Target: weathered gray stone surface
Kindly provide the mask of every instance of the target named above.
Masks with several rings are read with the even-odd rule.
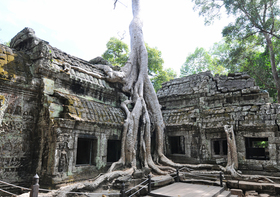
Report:
[[[264,170],[278,172],[280,154],[279,149],[280,145],[279,140],[279,135],[280,105],[276,103],[271,103],[272,99],[269,96],[267,92],[260,91],[260,89],[255,83],[254,79],[250,78],[246,73],[231,73],[226,76],[213,75],[209,72],[206,72],[177,79],[164,83],[158,93],[159,102],[162,106],[162,111],[166,126],[166,149],[168,156],[178,162],[209,163],[223,164],[222,159],[227,160],[226,155],[214,155],[213,141],[218,140],[225,139],[224,125],[233,125],[236,137],[238,156],[241,170],[262,171]],[[269,144],[267,149],[269,156],[269,160],[264,160],[246,159],[246,138],[267,138]],[[178,154],[172,154],[169,137],[180,136],[181,141],[184,141],[184,153]]]
[[[92,178],[107,166],[107,140],[120,140],[123,122],[125,117],[123,112],[120,108],[121,101],[126,98],[119,90],[118,84],[111,84],[100,78],[105,75],[98,67],[98,63],[106,63],[101,58],[97,59],[94,65],[86,61],[63,52],[37,37],[33,29],[25,28],[11,40],[11,48],[0,44],[0,179],[8,182],[19,183],[27,183],[29,188],[33,176],[38,173],[40,177],[40,184],[54,184],[88,178]],[[91,140],[95,143],[92,154],[94,164],[76,165],[78,138]]]

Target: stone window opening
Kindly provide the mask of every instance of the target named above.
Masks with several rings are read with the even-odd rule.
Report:
[[[107,161],[108,163],[115,162],[119,160],[121,155],[121,140],[108,140],[107,145]]]
[[[227,144],[227,140],[225,139],[213,139],[212,142],[212,154],[215,156],[223,156],[227,155],[228,149]]]
[[[172,154],[185,154],[185,141],[184,136],[169,136],[168,138],[169,142],[170,152]]]
[[[269,160],[268,142],[268,138],[261,138],[251,137],[247,137],[245,138],[246,154],[246,159],[264,160]]]
[[[76,161],[76,165],[96,165],[95,158],[96,160],[97,152],[97,139],[85,138],[78,138],[77,150]]]

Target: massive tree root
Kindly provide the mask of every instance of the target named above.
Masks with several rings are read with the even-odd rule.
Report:
[[[59,197],[63,197],[67,195],[67,193],[74,191],[78,191],[80,189],[91,191],[93,191],[98,188],[101,184],[107,181],[112,181],[117,178],[121,176],[130,175],[134,172],[134,169],[132,168],[129,169],[121,171],[116,171],[108,173],[105,174],[100,176],[96,179],[93,181],[85,181],[70,185],[65,186],[60,188],[59,190],[53,191],[51,195],[54,196]]]
[[[248,180],[252,180],[256,181],[263,180],[272,183],[274,182],[266,176],[256,175],[244,175],[237,171],[238,167],[238,160],[236,143],[235,139],[235,135],[233,130],[233,126],[225,125],[224,124],[224,128],[226,133],[227,139],[228,151],[227,164],[225,168],[221,166],[219,166],[222,171],[230,173],[231,175],[232,176],[239,179]]]
[[[127,117],[125,121],[122,136],[122,146],[121,157],[119,161],[113,164],[109,170],[111,173],[117,165],[130,166],[136,169],[140,167],[150,168],[158,174],[166,174],[175,169],[171,167],[179,167],[184,166],[182,165],[176,164],[163,155],[163,143],[164,123],[159,103],[155,92],[151,82],[148,76],[148,54],[144,43],[142,31],[142,22],[140,16],[140,9],[139,0],[132,0],[133,19],[130,25],[131,51],[128,61],[124,67],[122,67],[120,71],[114,71],[108,66],[104,65],[102,68],[106,74],[106,79],[111,82],[118,82],[123,84],[122,90],[129,95],[129,100],[125,101],[121,105],[125,112]],[[151,133],[155,131],[156,141],[156,148],[153,160],[151,153]],[[157,165],[160,163],[170,166],[169,167]],[[128,105],[133,106],[132,110],[129,109]]]
[[[160,106],[154,89],[148,75],[148,54],[144,43],[142,29],[142,22],[140,16],[140,9],[139,0],[132,0],[133,19],[130,25],[131,51],[128,61],[124,67],[122,67],[120,71],[116,71],[107,65],[99,65],[99,68],[105,72],[107,81],[121,83],[123,92],[129,95],[129,99],[121,103],[121,106],[126,114],[126,119],[123,126],[121,156],[118,162],[113,163],[107,173],[101,176],[93,182],[89,183],[76,184],[60,189],[63,191],[70,191],[76,188],[85,187],[91,189],[95,189],[100,184],[106,180],[112,180],[112,177],[116,178],[118,176],[131,175],[138,168],[148,168],[159,174],[167,174],[171,171],[175,171],[174,167],[181,167],[185,165],[176,164],[163,155],[163,142],[164,124]],[[151,133],[155,131],[156,141],[156,148],[153,160],[151,153]],[[113,171],[120,166],[130,169],[125,171]],[[159,165],[160,162],[168,166],[163,166]],[[85,184],[90,184],[90,186]]]

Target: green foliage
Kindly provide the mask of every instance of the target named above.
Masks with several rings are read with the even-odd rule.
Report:
[[[273,80],[271,68],[270,57],[268,48],[265,44],[263,48],[263,46],[259,44],[260,42],[259,38],[255,35],[250,38],[250,41],[246,42],[235,40],[231,42],[223,43],[229,47],[226,54],[220,56],[219,62],[230,72],[247,72],[250,76],[256,80],[256,83],[260,88],[268,91],[271,97],[273,97],[275,102],[277,99],[277,93],[274,80]],[[275,60],[276,64],[280,63],[279,59],[279,55],[277,55]]]
[[[256,148],[268,148],[268,141],[254,141],[253,143],[253,147]]]
[[[10,42],[12,41],[7,41],[9,42],[4,42],[3,44],[9,47],[10,47]]]
[[[176,72],[172,69],[168,69],[164,70],[163,65],[164,61],[161,56],[161,51],[157,49],[157,47],[153,48],[149,46],[146,42],[145,44],[148,55],[148,74],[153,85],[156,91],[161,88],[161,84],[165,82],[175,78],[176,76]],[[120,40],[114,37],[112,37],[107,44],[107,49],[102,56],[105,60],[106,60],[111,64],[115,66],[124,66],[127,61],[129,56],[129,52],[128,45]]]
[[[102,57],[114,66],[124,66],[128,59],[129,52],[128,45],[120,40],[114,37],[111,37],[107,44],[106,43],[107,49],[103,54]]]
[[[211,24],[217,18],[221,18],[222,8],[225,8],[227,15],[235,16],[235,21],[227,25],[223,30],[222,34],[226,39],[226,43],[230,45],[229,52],[225,58],[220,58],[220,63],[231,72],[240,71],[246,72],[256,79],[257,85],[268,90],[271,96],[272,96],[276,99],[276,93],[278,93],[278,102],[280,102],[280,80],[278,75],[279,71],[277,67],[279,60],[280,18],[280,10],[278,0],[210,0],[191,0],[196,3],[194,9],[199,10],[199,14],[205,18],[205,24]]]
[[[196,48],[194,52],[194,53],[188,55],[185,62],[182,66],[180,70],[180,75],[181,77],[193,74],[195,74],[209,70],[214,74],[222,74],[226,73],[226,69],[222,65],[219,58],[221,57],[222,53],[226,53],[225,49],[222,47],[226,47],[217,44],[215,45],[214,45],[213,49],[209,51],[207,51],[203,48]]]
[[[181,68],[180,71],[181,76],[185,76],[189,75],[194,74],[208,70],[208,68],[211,64],[211,57],[208,53],[204,48],[196,48],[193,54],[190,54],[188,55],[184,64]]]
[[[150,76],[154,76],[160,74],[161,71],[162,73],[163,65],[164,61],[161,56],[161,51],[158,50],[157,47],[153,48],[149,47],[147,43],[145,43],[146,48],[148,53],[148,73]]]
[[[176,73],[172,68],[167,68],[169,69],[160,70],[158,75],[155,76],[151,78],[151,81],[156,92],[162,87],[162,83],[169,81],[175,78],[176,78],[177,74]]]

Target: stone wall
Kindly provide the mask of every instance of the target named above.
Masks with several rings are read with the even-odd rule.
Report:
[[[266,91],[260,91],[259,87],[255,85],[255,81],[245,73],[234,73],[227,76],[212,75],[210,71],[173,80],[163,84],[162,88],[158,92],[159,101],[162,106],[162,111],[166,126],[166,150],[169,157],[177,161],[184,161],[190,163],[213,163],[226,164],[226,158],[225,149],[226,143],[226,138],[223,125],[233,125],[236,137],[239,161],[241,170],[252,170],[278,171],[279,164],[279,135],[280,105],[273,102]],[[268,145],[265,149],[266,157],[259,156],[255,156],[256,147],[249,147],[258,141],[267,141]],[[180,142],[185,144],[180,147],[174,147],[174,142]],[[250,156],[250,150],[253,150],[253,155]],[[220,150],[220,154],[216,153]],[[264,148],[259,150],[264,151]]]
[[[32,77],[32,71],[30,67],[31,62],[26,54],[19,52],[3,45],[0,45],[0,124],[0,179],[12,182],[19,183],[25,181],[28,174],[32,172],[32,170],[35,166],[32,160],[36,160],[36,156],[34,156],[33,151],[37,145],[36,140],[35,127],[38,120],[38,98],[37,93],[39,86],[38,80]]]
[[[87,61],[74,57],[53,47],[47,42],[37,37],[32,29],[26,27],[11,40],[11,48],[1,45],[0,50],[0,108],[0,121],[1,125],[0,140],[0,179],[10,182],[23,182],[30,181],[34,174],[39,173],[41,185],[46,184],[52,185],[82,179],[91,178],[107,168],[107,151],[112,149],[111,145],[119,145],[124,118],[124,114],[120,107],[121,101],[127,98],[120,92],[119,84],[111,84],[100,78],[105,75],[97,64],[93,65]]]

